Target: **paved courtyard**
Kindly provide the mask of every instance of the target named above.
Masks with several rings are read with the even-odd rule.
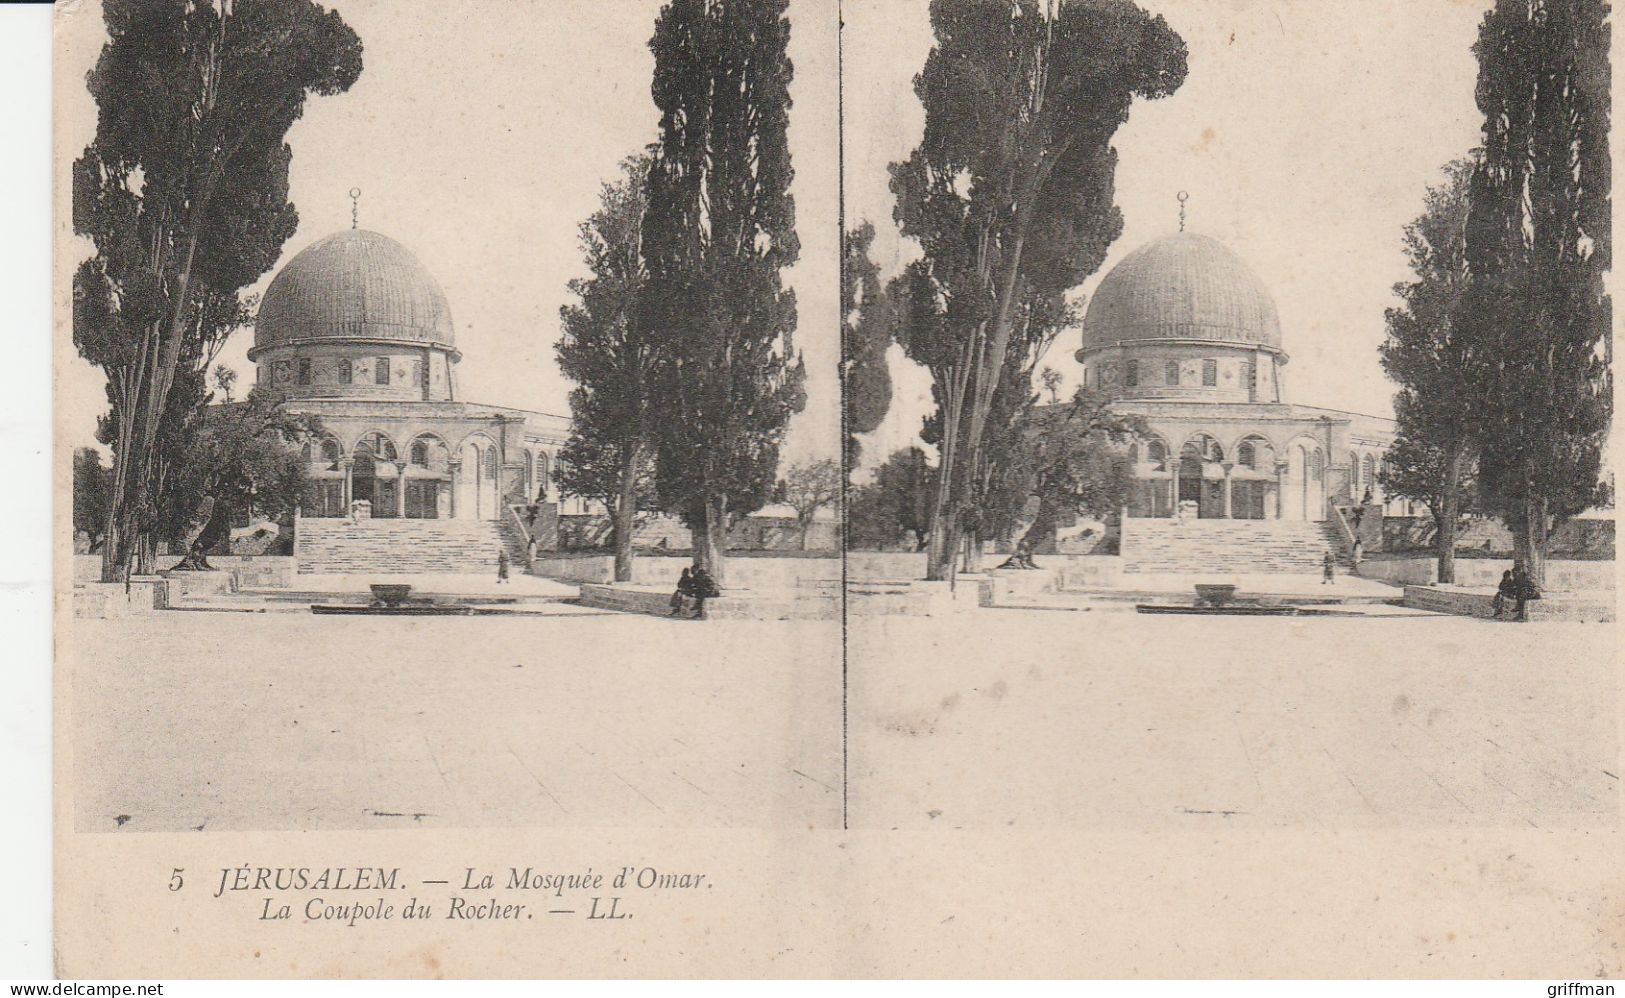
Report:
[[[168,612],[119,620],[76,620],[67,640],[88,643],[73,690],[76,827],[92,831],[399,828],[411,826],[839,827],[841,807],[839,626],[828,623],[704,623],[581,611],[555,603],[545,617],[321,617],[303,613]]]
[[[1498,624],[1453,617],[1353,618],[1180,618],[1110,611],[1071,613],[1029,610],[977,610],[942,618],[852,618],[851,625],[851,819],[854,827],[1075,827],[1213,830],[1222,827],[1595,827],[1619,822],[1619,701],[1610,625]]]

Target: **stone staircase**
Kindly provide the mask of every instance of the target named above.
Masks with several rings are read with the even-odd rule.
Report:
[[[298,573],[383,574],[496,573],[498,549],[508,551],[511,574],[523,574],[526,553],[515,528],[504,521],[373,518],[351,522],[343,518],[304,518],[296,522],[294,550]]]
[[[1127,518],[1124,523],[1120,552],[1125,573],[1224,573],[1247,574],[1320,572],[1324,551],[1330,547],[1340,568],[1348,568],[1350,558],[1332,521],[1316,522],[1276,520]]]

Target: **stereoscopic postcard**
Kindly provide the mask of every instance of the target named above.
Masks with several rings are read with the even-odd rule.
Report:
[[[56,965],[69,977],[1022,977],[1607,978],[1625,973],[1625,890],[1612,423],[1610,13],[1600,0],[76,0],[55,10]]]

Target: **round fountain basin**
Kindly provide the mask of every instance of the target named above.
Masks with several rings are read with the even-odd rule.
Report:
[[[1195,584],[1198,606],[1223,606],[1233,601],[1238,587],[1234,585],[1222,584]]]
[[[413,586],[402,584],[371,584],[370,588],[376,604],[388,607],[398,607],[408,599]]]

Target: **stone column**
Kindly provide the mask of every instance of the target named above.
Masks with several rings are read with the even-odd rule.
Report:
[[[1232,496],[1232,473],[1234,465],[1227,462],[1221,465],[1224,471],[1222,517],[1227,519],[1232,518],[1233,501]]]
[[[448,461],[449,489],[449,519],[456,519],[458,515],[458,506],[457,501],[459,472],[461,468],[461,459],[453,459]]]
[[[341,458],[340,464],[344,474],[343,487],[343,507],[347,516],[353,497],[353,471],[354,459],[350,457]]]
[[[1289,465],[1289,461],[1276,461],[1277,486],[1276,519],[1283,519],[1286,499],[1286,481]]]
[[[396,515],[400,518],[405,518],[406,512],[405,508],[406,474],[407,462],[399,460],[393,463],[397,471],[397,478]]]

